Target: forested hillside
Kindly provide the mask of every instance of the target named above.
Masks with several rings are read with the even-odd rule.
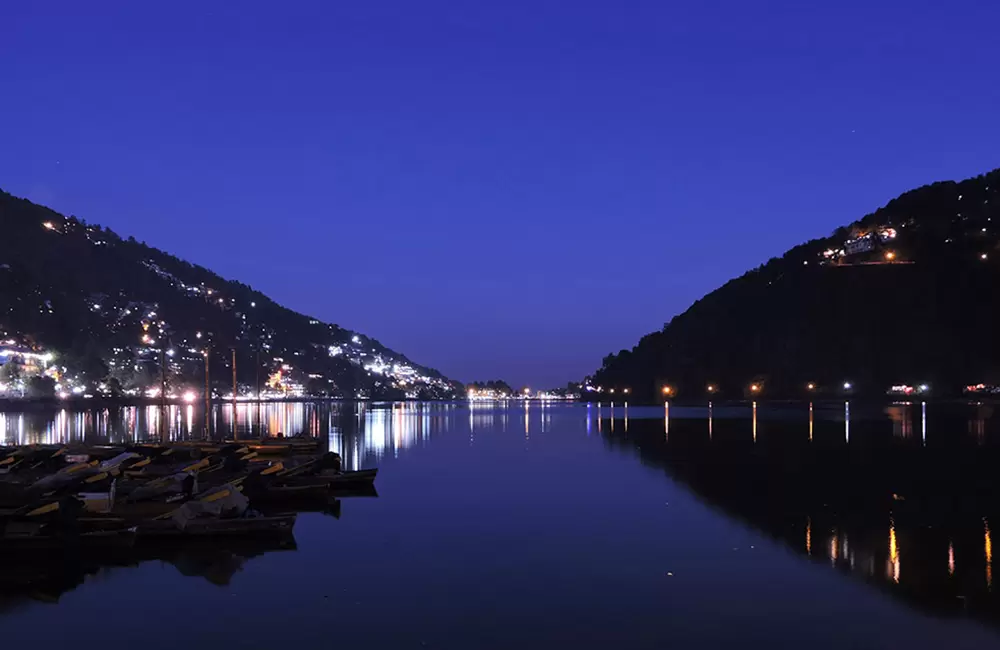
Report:
[[[664,395],[701,396],[710,393],[734,397],[757,395],[796,397],[811,394],[883,394],[895,387],[940,395],[961,393],[970,385],[984,384],[980,392],[1000,383],[1000,303],[995,297],[1000,284],[1000,169],[962,182],[938,182],[903,194],[876,211],[828,236],[799,245],[703,297],[658,330],[642,338],[634,348],[609,355],[588,382],[592,395],[628,388],[631,393],[648,399]]]
[[[240,392],[254,392],[259,378],[263,389],[276,396],[307,394],[373,398],[444,397],[460,394],[462,386],[359,333],[286,309],[258,291],[129,238],[125,240],[109,230],[0,192],[0,343],[0,391],[7,396],[22,394],[32,373],[50,376],[61,393],[154,394],[161,383],[161,363],[171,393],[203,389],[205,357],[209,359],[214,391],[231,391],[231,350],[235,349]]]

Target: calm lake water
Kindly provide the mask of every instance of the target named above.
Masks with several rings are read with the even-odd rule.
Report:
[[[701,648],[705,647],[980,648],[1000,646],[1000,601],[994,591],[991,526],[1000,527],[1000,419],[988,405],[924,405],[918,403],[889,405],[851,404],[612,408],[572,404],[287,404],[239,407],[236,433],[306,433],[321,437],[353,468],[380,466],[377,498],[342,499],[337,517],[319,512],[299,515],[293,546],[238,544],[193,547],[137,556],[118,566],[30,566],[9,555],[0,559],[0,625],[7,640],[45,648],[88,639],[153,648],[277,647],[454,648]],[[0,414],[0,442],[7,444],[72,440],[120,442],[165,434],[175,439],[203,435],[206,417],[197,407],[179,407],[161,422],[157,408]],[[208,419],[216,433],[233,431],[231,407],[222,407]]]

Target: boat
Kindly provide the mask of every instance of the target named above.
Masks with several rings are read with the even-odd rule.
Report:
[[[336,498],[359,497],[367,497],[374,498],[379,496],[377,491],[373,483],[360,483],[358,484],[350,484],[342,486],[331,486],[329,489],[330,496]]]
[[[341,468],[340,455],[334,452],[327,452],[320,455],[311,457],[304,461],[297,462],[293,459],[286,463],[286,467],[277,474],[278,478],[289,478],[297,476],[306,476],[315,474],[324,471],[339,472]]]
[[[377,469],[340,472],[341,456],[332,452],[317,452],[315,439],[284,438],[246,441],[110,446],[31,446],[0,448],[0,547],[52,549],[58,547],[112,548],[162,538],[164,545],[178,545],[178,540],[218,537],[236,539],[290,539],[299,510],[340,515],[340,496],[377,496],[374,487]]]
[[[249,501],[236,486],[229,484],[196,501],[187,502],[166,516],[140,522],[137,526],[140,537],[187,536],[211,536],[290,535],[296,519],[296,514],[265,515],[249,508]]]
[[[22,549],[41,550],[127,548],[135,544],[137,527],[121,527],[99,530],[72,531],[49,523],[31,525],[24,522],[8,522],[4,527],[0,541],[0,549]]]
[[[329,487],[325,481],[321,483],[297,485],[262,485],[255,489],[247,489],[246,493],[251,502],[256,506],[275,506],[281,504],[289,507],[298,506],[309,503],[318,504],[324,504],[332,500]],[[295,507],[296,511],[301,508]]]
[[[271,516],[260,514],[252,514],[233,518],[215,517],[198,518],[188,521],[182,528],[173,520],[148,520],[137,525],[137,533],[141,539],[171,537],[210,537],[233,536],[246,537],[250,536],[281,537],[291,535],[297,518],[297,514],[284,514]]]
[[[378,469],[368,469],[364,470],[325,474],[319,475],[328,481],[328,485],[332,488],[341,487],[371,485],[377,476]]]

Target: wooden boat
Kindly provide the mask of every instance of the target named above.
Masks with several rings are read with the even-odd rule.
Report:
[[[339,498],[354,497],[367,497],[374,498],[379,496],[373,483],[366,484],[358,484],[339,486],[332,486],[328,489],[331,497]]]
[[[263,515],[226,518],[209,517],[190,520],[182,529],[174,521],[161,519],[147,521],[137,524],[137,533],[141,539],[171,537],[212,537],[235,536],[245,537],[252,536],[291,536],[297,517],[294,513],[270,516]]]
[[[378,470],[376,469],[363,470],[319,475],[326,480],[331,488],[341,487],[371,485],[377,476]]]
[[[308,503],[325,504],[332,500],[328,486],[325,482],[311,485],[264,485],[254,490],[247,489],[247,496],[255,506],[269,506],[273,507],[280,504],[298,510],[300,505]]]
[[[340,456],[334,452],[327,452],[318,456],[310,457],[308,460],[297,462],[293,459],[286,463],[286,467],[276,474],[278,478],[289,478],[299,476],[306,476],[315,474],[321,471],[326,471],[339,472],[341,467]]]
[[[123,527],[74,533],[69,533],[50,527],[42,526],[30,532],[26,529],[17,530],[8,525],[0,539],[0,549],[18,549],[47,550],[71,548],[89,549],[118,548],[128,548],[135,544],[137,531],[136,527]]]
[[[340,456],[332,452],[316,453],[316,440],[268,439],[248,443],[238,442],[184,445],[133,445],[125,447],[76,447],[34,446],[0,449],[0,461],[9,471],[0,474],[0,547],[52,548],[79,538],[86,547],[131,543],[128,538],[163,539],[166,545],[176,544],[175,539],[217,537],[279,539],[290,535],[297,517],[289,512],[303,510],[339,514],[339,496],[377,496],[373,485],[378,470],[340,472]]]
[[[59,469],[65,464],[65,447],[41,446],[31,445],[16,449],[5,455],[0,461],[0,475],[4,480],[25,481],[34,480]]]

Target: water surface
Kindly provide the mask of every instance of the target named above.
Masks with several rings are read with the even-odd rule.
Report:
[[[240,405],[235,422],[236,435],[306,432],[344,456],[347,467],[380,467],[377,498],[343,499],[333,511],[300,514],[293,545],[234,544],[145,550],[120,567],[93,562],[39,567],[4,556],[0,618],[7,639],[49,647],[104,635],[154,648],[252,647],[489,648],[830,647],[990,647],[1000,642],[1000,605],[993,591],[991,522],[1000,522],[997,468],[1000,433],[990,405],[852,404],[663,408],[557,404],[319,404]],[[120,443],[135,439],[200,437],[207,419],[197,407],[179,407],[162,417],[156,409],[7,413],[0,417],[0,443],[77,441]],[[207,418],[214,432],[231,434],[234,424],[230,406]]]

